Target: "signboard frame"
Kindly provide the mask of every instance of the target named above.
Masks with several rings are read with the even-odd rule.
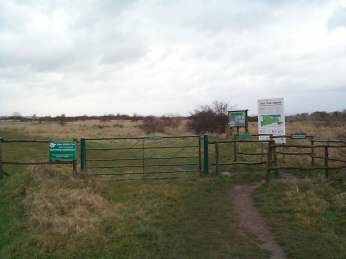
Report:
[[[285,123],[284,102],[284,98],[271,98],[269,99],[260,99],[257,101],[258,107],[258,128],[259,140],[268,140],[270,135],[275,136],[285,136]],[[277,144],[282,144],[286,143],[286,137],[276,138],[274,139]],[[265,136],[260,136],[263,134]]]
[[[75,141],[68,141],[50,140],[48,143],[48,153],[49,161],[52,162],[73,162],[77,160],[77,142]]]
[[[248,132],[248,109],[244,109],[246,110],[232,110],[228,111],[228,124],[230,127],[231,128],[237,128],[237,135],[239,135],[239,128],[243,127],[244,128],[246,133]],[[242,114],[241,116],[244,119],[238,120],[231,120],[232,116],[232,112],[234,114]],[[233,117],[237,118],[234,116],[233,116]],[[240,117],[240,116],[236,116],[239,117]]]

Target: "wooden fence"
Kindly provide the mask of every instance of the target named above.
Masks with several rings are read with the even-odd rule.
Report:
[[[274,136],[268,135],[269,139],[268,140],[246,139],[241,139],[235,138],[231,140],[220,140],[209,142],[209,144],[214,145],[215,155],[215,162],[211,163],[215,168],[216,173],[220,173],[220,167],[224,166],[247,165],[256,165],[263,166],[267,173],[267,180],[272,172],[277,173],[281,170],[320,170],[324,171],[326,177],[329,177],[329,170],[346,169],[346,160],[331,154],[331,150],[338,150],[342,149],[346,150],[346,141],[342,140],[320,140],[316,139],[312,136],[305,136],[304,140],[309,144],[276,144],[274,140],[277,138],[285,138],[289,140],[299,140],[297,139],[293,139],[292,136]],[[224,161],[220,160],[222,149],[219,147],[224,144],[229,145],[228,150],[232,150],[232,160]],[[260,151],[246,152],[239,150],[240,145],[244,143],[251,143],[260,145]],[[309,157],[310,162],[306,162],[302,165],[296,163],[292,167],[292,157],[296,157],[295,162],[304,157]],[[260,157],[260,160],[248,159],[241,161],[240,162],[239,155],[247,157]],[[323,161],[317,165],[316,160]],[[252,137],[257,137],[261,135],[256,134]],[[336,162],[340,165],[335,165]]]

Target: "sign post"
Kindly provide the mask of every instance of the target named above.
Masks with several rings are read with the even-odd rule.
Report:
[[[284,103],[284,98],[275,98],[273,99],[266,99],[258,100],[258,126],[259,140],[269,140],[269,135],[275,136],[285,136],[285,126]],[[286,139],[284,138],[274,138],[276,144],[282,144],[286,142]],[[262,133],[265,136],[261,136]]]

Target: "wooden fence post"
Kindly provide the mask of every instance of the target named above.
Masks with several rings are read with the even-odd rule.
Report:
[[[328,155],[329,157],[328,151],[328,147],[327,144],[324,148],[324,161],[325,173],[325,177],[327,178],[329,177],[328,158],[329,160]]]
[[[277,148],[274,143],[272,150],[273,158],[273,163],[276,168],[278,165],[277,152]],[[274,171],[277,176],[278,174],[278,169],[275,169]]]
[[[216,170],[216,174],[220,173],[219,172],[219,148],[218,143],[215,143],[215,154]]]
[[[314,138],[312,135],[311,140],[311,166],[314,166],[315,165],[314,152],[315,151],[314,146]]]
[[[285,161],[286,157],[285,153],[284,155],[285,151],[285,146],[284,145],[286,144],[282,143],[281,146],[281,152],[283,153],[282,156],[283,161]]]
[[[269,182],[270,178],[270,174],[272,166],[272,140],[268,142],[267,160],[266,167],[266,181]]]
[[[237,160],[237,142],[236,138],[234,138],[233,147],[234,158],[233,159],[235,163]]]
[[[86,163],[85,159],[86,155],[86,143],[84,138],[81,138],[80,141],[80,167],[81,171],[84,171],[86,167]]]
[[[262,158],[263,160],[265,158],[264,149],[264,143],[263,142],[259,143],[261,144],[261,148]]]
[[[4,177],[3,176],[3,171],[2,156],[2,144],[3,140],[4,139],[0,138],[0,178]]]

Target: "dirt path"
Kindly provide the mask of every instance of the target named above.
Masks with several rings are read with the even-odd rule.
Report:
[[[253,202],[252,195],[256,189],[260,185],[240,185],[235,187],[232,193],[233,204],[238,215],[238,220],[240,227],[244,234],[249,233],[256,236],[257,239],[261,242],[259,246],[271,252],[271,258],[275,258],[281,259],[286,257],[281,247],[277,243],[274,239],[269,227],[265,222],[264,218],[260,215]]]

